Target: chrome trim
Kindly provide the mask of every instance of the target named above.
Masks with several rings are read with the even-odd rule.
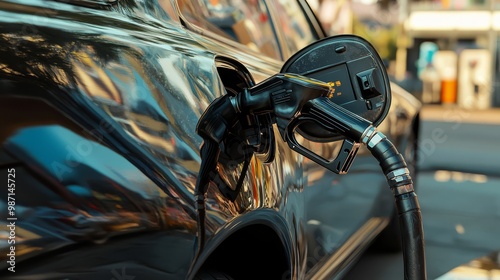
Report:
[[[363,133],[361,137],[360,136],[361,141],[363,144],[367,144],[369,140],[372,136],[375,132],[376,134],[376,128],[370,125]]]
[[[401,182],[412,178],[407,174],[404,175],[402,175],[390,178],[389,180],[391,180],[397,182]]]
[[[315,280],[320,280],[329,279],[332,275],[340,273],[348,267],[348,266],[353,264],[352,260],[360,255],[369,244],[389,223],[388,218],[374,217],[370,219],[353,235],[317,269],[313,268],[310,273],[314,273],[311,275],[306,275],[306,279]]]
[[[380,132],[376,132],[369,140],[370,141],[366,144],[371,148],[373,148],[375,146],[384,139],[387,137],[382,133]]]
[[[397,169],[388,173],[386,176],[389,179],[393,179],[395,177],[403,175],[409,175],[410,173],[408,169],[409,168],[401,168]]]

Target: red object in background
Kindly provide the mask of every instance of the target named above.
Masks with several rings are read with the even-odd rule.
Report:
[[[260,13],[259,18],[260,21],[263,22],[267,22],[268,19],[267,14],[263,13]]]

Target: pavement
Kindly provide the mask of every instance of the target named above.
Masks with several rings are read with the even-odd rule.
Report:
[[[448,170],[495,176],[500,176],[500,154],[495,151],[499,151],[500,135],[500,108],[494,108],[482,110],[472,110],[449,106],[426,105],[422,108],[418,155],[417,154],[419,171]]]
[[[470,123],[493,124],[500,124],[500,108],[476,109],[467,109],[458,107],[454,105],[424,105],[422,108],[421,116],[424,120],[433,121],[449,122],[458,123]]]

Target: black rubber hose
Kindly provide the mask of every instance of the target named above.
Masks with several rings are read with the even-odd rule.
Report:
[[[218,144],[216,142],[205,139],[200,152],[202,160],[194,192],[195,200],[195,205],[197,212],[197,239],[196,246],[196,258],[199,256],[205,245],[205,193],[207,192],[213,171],[215,172],[220,151]]]
[[[405,161],[403,157],[389,140],[381,132],[375,132],[367,142],[367,146],[374,157],[378,160],[381,167],[386,176],[389,186],[394,194],[396,207],[399,218],[399,222],[402,239],[404,266],[404,280],[427,280],[424,235],[422,217],[417,196],[413,189],[413,183]]]
[[[423,232],[422,219],[418,200],[415,192],[410,192],[402,195],[396,196],[395,200],[399,217],[399,221],[403,246],[403,253],[405,270],[404,271],[404,279],[408,280],[427,279],[426,274],[424,234]]]

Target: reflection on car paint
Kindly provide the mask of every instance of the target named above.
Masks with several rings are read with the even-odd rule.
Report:
[[[152,275],[168,279],[184,279],[191,264],[196,230],[192,193],[200,163],[199,150],[201,140],[195,133],[198,119],[210,102],[227,91],[217,71],[216,56],[226,56],[244,63],[257,82],[279,71],[282,62],[230,44],[221,44],[213,38],[187,31],[181,24],[172,2],[121,0],[112,5],[104,1],[59,1],[0,2],[0,167],[15,165],[19,177],[17,199],[16,255],[23,272],[17,277],[62,278],[81,273],[81,277],[110,279],[122,274],[137,276]],[[377,214],[384,213],[367,199],[378,194],[379,186],[355,187],[366,184],[364,167],[374,165],[358,157],[359,177],[343,178],[336,184],[319,180],[309,180],[317,167],[278,142],[275,160],[270,164],[253,157],[241,192],[234,202],[221,195],[216,184],[210,186],[207,196],[208,255],[228,235],[253,223],[263,223],[278,236],[296,278],[305,275],[307,269],[320,262],[322,258],[308,259],[315,251],[330,253],[355,229],[347,230],[342,222],[352,225],[365,218],[336,220],[349,199],[335,201],[336,216],[326,211],[331,220],[315,224],[317,213],[305,214],[308,205],[315,205],[315,195],[336,194],[356,189],[360,204]],[[5,268],[8,246],[5,230],[6,214],[1,214],[0,251],[1,269]],[[239,166],[220,165],[219,171],[231,187],[241,175]],[[410,102],[400,102],[401,106],[412,115],[417,111]],[[23,266],[23,261],[36,257],[41,265]],[[398,134],[409,128],[406,122],[402,123]],[[45,252],[53,252],[56,257],[44,259]],[[399,123],[394,118],[388,126],[382,130]],[[318,178],[329,177],[323,169]],[[0,207],[5,208],[3,191]],[[323,150],[329,154],[336,147]]]
[[[29,163],[29,169],[34,170],[39,174],[31,174],[25,169],[19,169],[18,178],[32,179],[18,195],[18,245],[25,249],[17,253],[20,258],[26,253],[40,253],[53,246],[57,247],[71,243],[89,241],[100,243],[112,236],[129,232],[159,229],[196,229],[190,215],[177,203],[175,198],[169,196],[160,189],[146,176],[121,156],[108,148],[59,126],[41,126],[23,129],[3,143],[7,152],[17,157],[20,161]],[[45,193],[33,198],[28,198],[31,192]],[[43,244],[52,244],[49,248],[39,247]],[[51,182],[49,190],[43,182]],[[51,147],[50,151],[44,147]],[[36,178],[42,176],[41,180]]]

